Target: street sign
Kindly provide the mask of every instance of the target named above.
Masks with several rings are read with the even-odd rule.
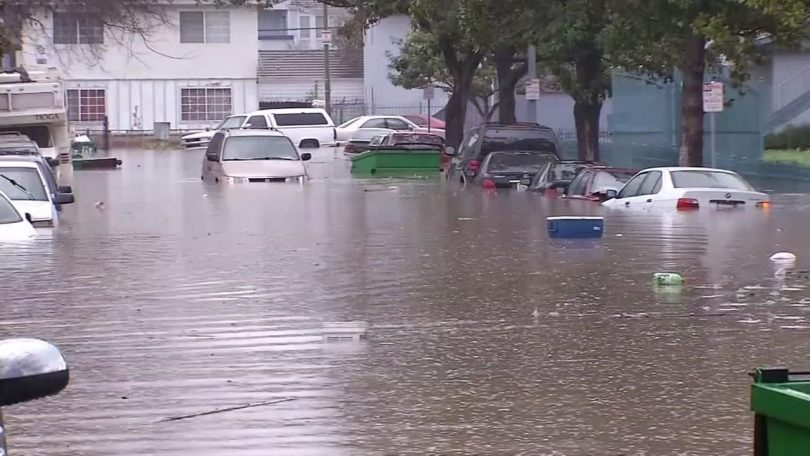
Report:
[[[324,44],[331,44],[332,39],[332,35],[330,30],[326,30],[322,32],[322,40]]]
[[[540,79],[530,79],[526,85],[526,99],[535,101],[540,99]]]
[[[426,100],[433,100],[434,98],[434,86],[430,85],[423,87],[423,99]]]
[[[704,84],[703,91],[703,109],[705,113],[718,112],[723,112],[724,108],[724,84],[721,82],[712,81]]]

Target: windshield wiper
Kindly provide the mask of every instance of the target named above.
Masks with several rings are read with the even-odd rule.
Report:
[[[0,177],[4,178],[14,186],[23,191],[27,196],[29,200],[34,200],[36,199],[33,194],[28,191],[28,189],[23,186],[13,179],[10,178],[3,174],[0,174]]]
[[[288,157],[255,157],[248,160],[289,160],[287,161],[297,160],[296,158]]]

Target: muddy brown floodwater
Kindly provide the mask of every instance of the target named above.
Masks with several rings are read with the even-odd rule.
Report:
[[[810,368],[810,294],[805,273],[777,274],[768,257],[777,250],[797,253],[800,268],[810,268],[810,200],[806,194],[777,194],[771,211],[676,213],[606,213],[606,238],[597,242],[549,242],[546,232],[546,215],[601,214],[602,209],[579,202],[554,201],[526,193],[460,191],[437,180],[352,180],[339,153],[320,149],[309,166],[314,179],[306,185],[251,184],[231,186],[203,185],[198,178],[202,153],[178,151],[117,151],[124,164],[121,170],[75,172],[77,204],[66,209],[60,227],[28,246],[0,246],[1,337],[39,337],[62,347],[71,366],[72,383],[58,396],[5,409],[11,455],[421,455],[425,454],[530,455],[726,455],[751,453],[748,370],[763,364]],[[359,343],[323,344],[320,332],[323,321],[368,321],[369,340]],[[681,271],[689,283],[680,291],[653,288],[653,272]],[[284,399],[291,401],[167,422],[167,418]]]

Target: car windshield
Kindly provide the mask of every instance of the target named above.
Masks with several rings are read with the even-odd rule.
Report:
[[[360,117],[355,117],[339,125],[337,128],[345,128],[357,122],[362,118]]]
[[[17,223],[23,221],[20,215],[9,200],[2,196],[0,196],[0,224],[4,224]]]
[[[747,191],[754,190],[741,176],[728,172],[695,170],[687,171],[675,171],[671,172],[673,184],[675,188],[717,188]]]
[[[239,128],[244,122],[247,116],[233,116],[228,118],[227,118],[222,122],[220,124],[216,129],[222,129]]]
[[[294,146],[288,138],[280,136],[235,136],[227,139],[225,143],[222,161],[249,160],[299,160],[298,154]]]
[[[553,156],[544,154],[516,153],[512,154],[506,153],[495,153],[490,156],[487,168],[487,172],[492,173],[536,173],[546,164],[555,158]]]
[[[38,148],[32,143],[7,143],[5,144],[0,144],[0,155],[34,155],[39,153]]]
[[[39,172],[36,168],[22,167],[0,167],[0,190],[4,193],[12,200],[25,200],[48,201],[47,193],[42,182]]]
[[[592,191],[598,191],[608,189],[621,190],[626,182],[627,182],[637,173],[632,170],[604,170],[598,172],[595,177],[592,184]]]
[[[416,125],[420,127],[426,127],[429,125],[428,124],[427,120],[419,116],[411,115],[403,115],[404,118],[410,121]]]

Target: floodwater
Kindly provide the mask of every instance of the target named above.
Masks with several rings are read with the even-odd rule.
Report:
[[[785,365],[795,369],[810,368],[810,294],[802,267],[810,268],[810,200],[806,194],[777,194],[771,211],[696,213],[606,213],[606,238],[597,242],[550,242],[546,235],[545,216],[604,213],[585,202],[553,201],[529,193],[487,193],[447,187],[439,180],[352,180],[340,155],[324,148],[308,166],[314,178],[309,184],[203,185],[199,179],[202,152],[168,151],[120,151],[121,170],[75,172],[76,205],[66,208],[60,227],[27,246],[0,246],[1,337],[39,337],[61,346],[71,366],[72,382],[61,395],[4,409],[12,455],[461,455],[731,455],[751,452],[748,370],[761,365]],[[323,322],[367,321],[370,337],[364,342],[323,343],[320,331]],[[681,271],[689,283],[680,290],[655,289],[650,280],[653,272]],[[799,255],[798,269],[777,273],[768,256],[785,249]],[[256,404],[264,405],[170,421],[164,419]]]

